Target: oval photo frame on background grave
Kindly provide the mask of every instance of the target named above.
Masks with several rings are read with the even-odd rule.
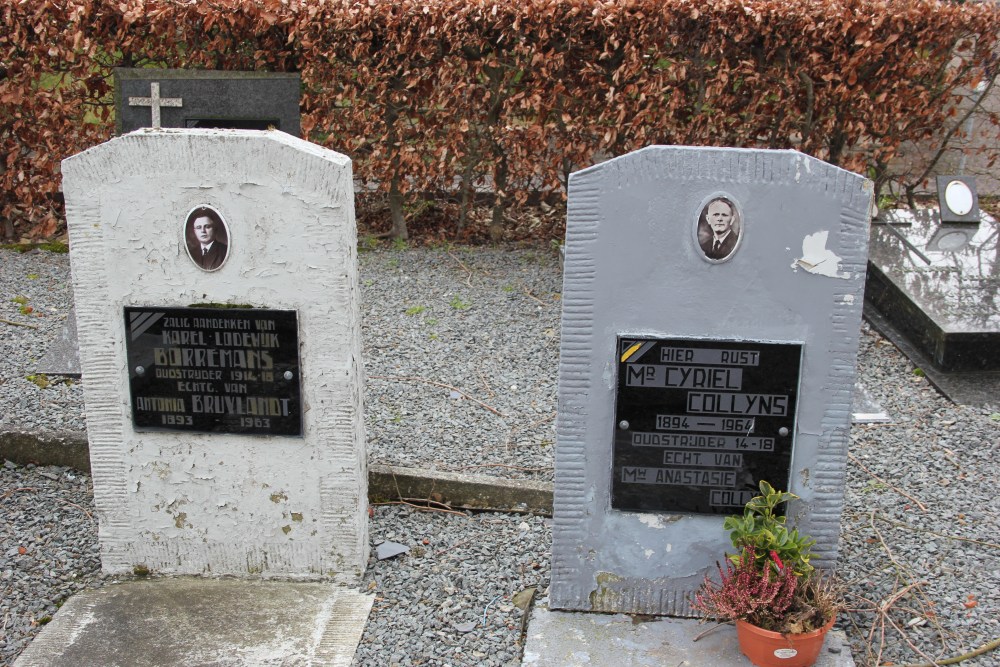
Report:
[[[703,259],[714,264],[723,263],[732,258],[741,246],[745,232],[742,212],[735,198],[726,192],[715,192],[703,200],[693,227],[694,240],[700,250]],[[723,235],[720,244],[716,244],[716,233],[712,221],[722,231],[722,225],[728,225],[728,233]],[[728,207],[728,219],[725,213]]]
[[[206,272],[213,272],[222,268],[229,257],[232,241],[228,225],[219,211],[209,204],[203,204],[195,207],[186,215],[184,226],[184,237],[186,249],[191,260],[197,267]]]

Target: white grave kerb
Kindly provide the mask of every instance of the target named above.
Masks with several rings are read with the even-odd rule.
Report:
[[[62,162],[93,477],[104,571],[114,573],[130,572],[138,565],[160,573],[281,577],[359,582],[367,563],[367,481],[363,418],[359,296],[351,164],[349,158],[277,131],[147,129],[118,137]],[[138,430],[133,425],[124,308],[188,307],[194,304],[224,304],[296,312],[302,436]],[[224,218],[229,252],[219,269],[201,269],[188,252],[189,215],[200,207],[208,207]]]

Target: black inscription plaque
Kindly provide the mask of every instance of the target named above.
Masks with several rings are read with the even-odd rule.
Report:
[[[757,491],[758,481],[766,480],[778,489],[788,490],[793,442],[802,345],[798,343],[643,338],[623,336],[618,338],[616,411],[612,479],[612,509],[683,513],[736,514]]]
[[[194,432],[302,436],[297,321],[296,311],[210,308],[125,307],[124,312],[133,424],[136,431],[190,431]]]

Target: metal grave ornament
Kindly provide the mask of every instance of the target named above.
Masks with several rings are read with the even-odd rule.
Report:
[[[620,510],[729,514],[739,510],[756,492],[758,482],[764,480],[788,489],[795,428],[795,412],[802,344],[787,343],[648,338],[620,336],[619,343],[611,507]]]

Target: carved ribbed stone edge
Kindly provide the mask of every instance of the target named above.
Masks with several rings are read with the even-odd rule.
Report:
[[[591,253],[588,248],[596,242],[600,220],[600,179],[592,172],[579,175],[571,184],[565,249],[560,358],[558,377],[557,444],[555,454],[555,477],[553,503],[552,581],[550,594],[554,608],[584,606],[583,592],[572,582],[577,571],[586,539],[586,423],[584,412],[590,388],[590,365],[592,356],[595,265],[588,258]]]

